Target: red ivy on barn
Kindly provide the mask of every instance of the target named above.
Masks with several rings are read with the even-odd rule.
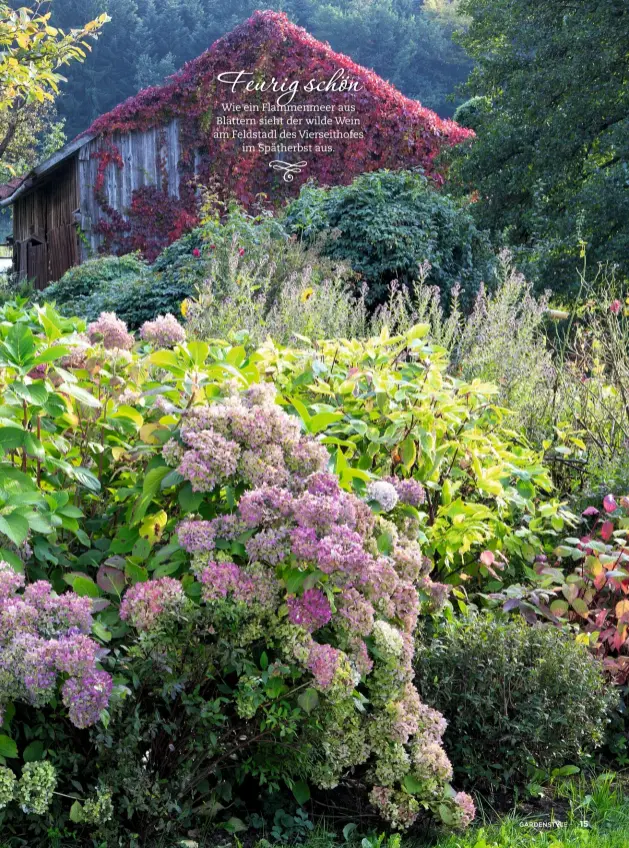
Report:
[[[233,196],[249,208],[261,194],[276,205],[296,194],[308,178],[325,185],[345,184],[361,173],[385,168],[394,169],[421,166],[438,184],[443,181],[433,162],[442,148],[468,139],[474,134],[409,99],[372,72],[360,66],[291,23],[284,14],[266,11],[257,13],[160,86],[147,89],[98,119],[87,132],[102,138],[98,185],[99,201],[109,220],[99,225],[108,250],[142,249],[150,256],[196,222],[198,186],[218,184],[225,196]],[[300,89],[291,105],[318,103],[335,106],[334,112],[319,112],[314,115],[333,119],[330,126],[307,125],[308,112],[283,112],[241,111],[238,115],[256,118],[283,115],[285,128],[297,132],[297,139],[262,140],[266,143],[313,145],[312,152],[287,153],[287,161],[306,161],[306,166],[289,182],[269,165],[279,154],[260,151],[257,140],[217,137],[216,117],[235,113],[223,112],[222,102],[253,108],[276,98],[274,93],[235,91],[217,81],[218,74],[242,70],[253,73],[255,80],[301,81]],[[115,135],[167,126],[175,118],[179,124],[181,153],[178,165],[180,181],[179,199],[168,196],[167,185],[151,190],[144,188],[136,192],[126,220],[119,211],[109,209],[103,191],[107,167],[124,167],[121,158],[115,156]],[[358,92],[332,91],[318,95],[303,91],[306,81],[327,82],[338,72],[361,85]],[[316,140],[299,138],[300,130],[340,131],[349,137]],[[300,127],[289,127],[286,120],[291,114],[303,118]],[[316,152],[315,144],[333,146],[333,153]],[[246,144],[255,146],[255,152],[243,151]],[[258,130],[273,129],[272,125],[253,127]],[[361,125],[348,122],[357,117]],[[243,127],[221,127],[229,130]]]

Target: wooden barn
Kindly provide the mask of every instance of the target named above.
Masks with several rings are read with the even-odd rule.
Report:
[[[323,185],[347,184],[360,173],[381,169],[420,168],[439,183],[442,177],[432,166],[442,148],[470,138],[473,134],[407,98],[380,77],[318,41],[279,12],[258,12],[160,86],[147,89],[101,117],[83,134],[24,177],[0,187],[0,207],[13,207],[14,270],[20,279],[31,279],[39,290],[61,277],[68,269],[99,253],[123,254],[139,249],[149,261],[198,222],[199,199],[205,186],[252,209],[262,199],[276,207],[297,194],[308,179]]]
[[[33,279],[38,290],[61,278],[67,270],[99,252],[103,239],[98,224],[110,219],[96,191],[101,150],[115,144],[124,164],[123,168],[108,168],[104,176],[103,192],[110,207],[121,211],[130,208],[135,190],[145,186],[163,185],[167,174],[168,191],[175,197],[179,195],[178,162],[180,154],[177,121],[172,121],[162,133],[156,128],[144,132],[118,133],[106,139],[88,134],[67,145],[32,171],[25,179],[10,183],[13,191],[0,201],[0,207],[13,206],[13,269],[20,279]]]

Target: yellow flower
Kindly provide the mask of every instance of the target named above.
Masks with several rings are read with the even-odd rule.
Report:
[[[314,294],[314,289],[312,288],[307,288],[302,292],[301,299],[302,303],[306,303]]]
[[[189,306],[189,303],[188,298],[181,303],[180,310],[183,317],[185,318],[187,314]]]

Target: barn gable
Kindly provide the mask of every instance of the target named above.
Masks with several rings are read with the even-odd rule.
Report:
[[[196,223],[200,189],[206,185],[250,207],[262,197],[275,206],[296,194],[309,178],[321,184],[349,183],[358,173],[385,168],[420,167],[437,182],[441,181],[434,162],[443,147],[461,142],[473,134],[407,98],[381,78],[318,41],[278,12],[258,12],[163,84],[146,90],[99,118],[86,133],[58,154],[52,166],[46,163],[0,206],[14,203],[16,223],[24,218],[25,224],[16,228],[15,240],[23,244],[29,227],[44,236],[47,257],[35,247],[38,283],[57,279],[65,264],[80,262],[92,251],[124,253],[140,249],[149,260]],[[16,246],[16,266],[23,275],[31,276],[27,248]],[[39,207],[54,210],[59,203],[64,207],[62,220],[51,222]],[[63,259],[52,259],[59,245],[59,226],[63,233]],[[69,222],[74,229],[76,249],[68,247]],[[294,131],[295,139],[281,138],[278,123],[287,134]],[[239,124],[239,118],[253,115],[258,121]],[[272,133],[259,140],[248,133]],[[66,204],[75,205],[68,220]]]

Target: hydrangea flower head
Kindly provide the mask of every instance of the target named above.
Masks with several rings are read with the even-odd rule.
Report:
[[[168,577],[164,577],[157,580],[137,583],[126,591],[120,607],[120,618],[125,621],[129,621],[136,629],[147,631],[158,625],[162,617],[171,616],[179,612],[185,601],[185,597],[181,583],[177,580]]]
[[[186,338],[185,330],[177,320],[170,312],[165,315],[159,315],[152,321],[148,321],[143,324],[140,330],[140,336],[144,341],[148,341],[156,347],[169,348],[184,342]]]
[[[87,332],[90,342],[93,343],[102,342],[106,350],[113,349],[130,350],[134,344],[134,337],[129,332],[126,323],[120,319],[112,312],[102,312],[97,320],[88,325]]]
[[[395,486],[388,482],[384,481],[373,481],[367,485],[367,498],[371,501],[376,501],[384,512],[389,512],[395,508],[399,500],[399,496]]]

